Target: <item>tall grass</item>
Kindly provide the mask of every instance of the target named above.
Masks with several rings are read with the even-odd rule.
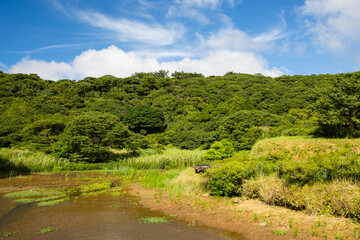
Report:
[[[52,171],[78,171],[101,170],[114,170],[120,172],[128,168],[135,169],[168,169],[190,167],[194,165],[203,163],[202,156],[205,152],[201,150],[183,150],[172,148],[166,149],[162,154],[151,149],[142,150],[138,156],[123,158],[124,154],[118,156],[118,160],[105,163],[73,163],[68,160],[39,152],[34,152],[23,150],[4,148],[0,149],[0,171],[8,172],[13,171],[31,172]]]
[[[137,169],[165,169],[178,168],[191,167],[191,166],[203,163],[204,161],[202,157],[205,151],[201,150],[184,150],[173,148],[169,148],[162,153],[158,153],[149,151],[145,151],[141,152],[140,156],[136,157],[128,158],[120,161],[120,163],[133,167]]]
[[[39,152],[34,152],[23,150],[12,149],[6,148],[2,148],[0,151],[0,158],[1,162],[5,165],[11,166],[16,169],[27,169],[31,171],[31,172],[50,171],[57,166],[64,166],[69,165],[69,161],[67,159],[59,158]]]

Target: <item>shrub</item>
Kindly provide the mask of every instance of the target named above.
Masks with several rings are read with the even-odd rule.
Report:
[[[219,166],[216,166],[211,169],[207,170],[207,175],[209,179],[207,186],[210,191],[212,195],[225,196],[234,196],[239,194],[239,189],[245,179],[247,179],[254,175],[255,171],[254,167],[251,161],[249,161],[246,157],[242,157],[241,161],[234,160],[230,161],[224,163]]]
[[[273,175],[271,176],[263,176],[257,179],[245,180],[243,185],[242,185],[240,190],[243,195],[248,197],[253,198],[257,197],[263,201],[271,205],[286,205],[286,198],[288,195],[288,190],[286,184],[284,180]]]
[[[211,145],[210,149],[206,151],[203,157],[207,160],[220,160],[226,158],[232,157],[234,154],[234,148],[231,142],[226,139],[224,139],[219,142],[215,142],[215,143]]]

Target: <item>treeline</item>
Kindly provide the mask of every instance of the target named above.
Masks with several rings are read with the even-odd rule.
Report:
[[[206,77],[196,73],[175,72],[170,77],[167,71],[162,70],[151,73],[136,73],[126,78],[119,78],[109,75],[97,78],[88,77],[78,81],[65,79],[57,81],[43,80],[35,74],[8,74],[0,71],[0,147],[13,147],[46,152],[77,161],[102,161],[111,157],[110,148],[124,148],[133,149],[152,147],[161,150],[163,146],[169,144],[184,149],[208,148],[216,141],[227,139],[232,143],[236,150],[250,149],[257,140],[269,137],[317,134],[329,137],[358,137],[360,127],[360,102],[358,98],[360,91],[360,72],[332,75],[328,74],[306,76],[298,75],[273,78],[260,75],[240,74],[230,72],[223,76]]]

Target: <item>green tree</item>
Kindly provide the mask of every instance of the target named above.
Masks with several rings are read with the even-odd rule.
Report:
[[[116,116],[107,113],[93,112],[86,112],[77,117],[74,118],[66,127],[61,140],[55,145],[54,152],[55,155],[68,158],[74,161],[97,162],[103,162],[108,160],[109,156],[109,147],[118,148],[124,148],[129,142],[130,134],[126,127],[122,124]]]
[[[325,137],[360,137],[360,72],[354,73],[356,74],[337,75],[326,88],[321,89],[317,94],[317,100],[313,107],[318,114],[318,124],[319,122],[318,134]]]
[[[22,139],[22,146],[28,149],[33,150],[43,150],[51,153],[51,145],[57,141],[59,135],[64,131],[65,125],[65,119],[60,116],[55,116],[56,117],[36,121],[33,123],[28,125],[23,129],[21,133]],[[58,117],[57,119],[54,118]]]
[[[166,128],[165,120],[163,112],[160,110],[147,105],[138,105],[131,108],[126,116],[125,115],[124,121],[129,127],[133,131],[137,133],[141,133],[144,135],[151,133],[158,133],[163,132]]]
[[[222,139],[221,141],[218,141],[211,145],[210,149],[206,151],[203,157],[208,160],[219,160],[227,158],[234,156],[235,150],[234,152],[234,148],[231,142],[226,139]]]

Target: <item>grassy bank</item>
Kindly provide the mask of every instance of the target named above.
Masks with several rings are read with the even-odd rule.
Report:
[[[254,145],[250,153],[250,157],[256,158],[261,157],[265,157],[269,155],[286,155],[292,158],[290,160],[304,162],[316,156],[326,156],[329,154],[346,154],[351,153],[356,154],[360,154],[360,139],[327,139],[304,137],[280,137],[276,138],[265,139],[260,141]]]
[[[244,196],[250,198],[257,198],[271,205],[285,206],[292,209],[303,210],[311,214],[324,214],[347,217],[360,220],[360,189],[359,185],[360,175],[360,159],[359,154],[360,140],[356,139],[329,139],[312,139],[297,137],[295,138],[281,138],[269,139],[258,142],[253,148],[248,158],[239,156],[213,164],[218,166],[208,172],[209,182],[208,186],[212,194],[226,196]]]

